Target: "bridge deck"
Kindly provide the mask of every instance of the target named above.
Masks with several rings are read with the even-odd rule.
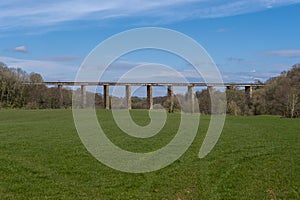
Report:
[[[200,83],[196,82],[192,83],[187,82],[185,83],[147,83],[123,82],[43,82],[39,84],[52,85],[58,85],[75,86],[79,86],[83,85],[88,86],[101,86],[105,85],[112,86],[123,86],[127,85],[132,86],[145,86],[149,85],[154,86],[201,86],[205,87],[208,86],[223,87],[227,87],[231,86],[240,87],[252,86],[255,87],[264,86],[264,84],[258,83]]]

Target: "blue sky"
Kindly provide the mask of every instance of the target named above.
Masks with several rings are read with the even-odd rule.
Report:
[[[256,79],[264,80],[277,75],[284,70],[288,70],[294,63],[300,63],[300,0],[230,0],[158,0],[147,1],[143,0],[113,1],[58,0],[34,1],[13,0],[0,2],[0,60],[11,67],[19,67],[29,72],[40,72],[46,81],[73,81],[77,71],[83,60],[94,47],[107,38],[119,32],[134,28],[151,26],[169,28],[183,33],[194,39],[204,47],[216,63],[223,76],[224,82],[252,82]],[[122,57],[117,64],[125,66],[143,62],[155,62],[175,66],[180,71],[186,71],[186,64],[173,56],[156,51],[143,51],[138,53]]]

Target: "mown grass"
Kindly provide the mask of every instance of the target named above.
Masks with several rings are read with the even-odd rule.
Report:
[[[116,171],[100,163],[89,154],[81,142],[76,131],[70,110],[0,110],[0,199],[300,199],[300,138],[299,119],[286,119],[274,116],[236,117],[227,117],[224,129],[219,141],[211,153],[203,159],[198,159],[198,153],[209,122],[209,116],[201,116],[199,132],[191,147],[181,158],[169,166],[156,172],[141,174],[132,174]],[[138,152],[145,152],[154,150],[163,146],[171,140],[177,128],[180,118],[180,114],[169,114],[167,123],[163,130],[155,137],[147,139],[135,139],[124,134],[116,127],[110,111],[102,110],[98,112],[100,124],[114,143],[125,149]],[[149,119],[146,111],[133,110],[131,114],[136,122],[143,125],[148,123]]]

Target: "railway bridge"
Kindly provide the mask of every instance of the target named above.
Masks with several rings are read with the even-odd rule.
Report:
[[[126,101],[127,105],[127,109],[131,109],[131,86],[145,86],[147,89],[147,108],[152,110],[153,106],[153,98],[152,91],[153,87],[158,86],[167,86],[167,95],[170,102],[170,106],[169,111],[173,111],[174,99],[174,95],[173,88],[178,86],[182,87],[183,86],[187,87],[187,91],[188,97],[192,105],[194,105],[194,87],[207,87],[207,89],[211,94],[214,90],[214,87],[224,87],[228,90],[238,87],[244,87],[245,94],[247,102],[250,103],[252,95],[253,88],[263,87],[265,84],[257,83],[131,83],[123,82],[125,83],[117,82],[60,82],[45,82],[39,83],[49,86],[56,86],[58,89],[59,97],[59,101],[62,102],[62,86],[81,86],[81,107],[84,108],[86,107],[86,87],[91,86],[103,86],[104,109],[110,109],[110,105],[109,86],[125,86]]]

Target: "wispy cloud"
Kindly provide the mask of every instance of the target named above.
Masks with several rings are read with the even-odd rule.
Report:
[[[248,72],[223,72],[222,74],[224,82],[230,82],[249,83],[253,83],[258,80],[264,82],[272,77],[278,76],[280,73],[280,71],[260,71],[252,70]]]
[[[85,58],[78,56],[47,56],[49,57],[45,57],[44,59],[49,61],[62,62],[76,62],[81,61]]]
[[[13,51],[23,53],[27,53],[28,51],[27,47],[25,46],[17,46],[19,47],[15,47],[13,50]]]
[[[219,33],[227,32],[227,29],[223,28],[220,28],[215,31]]]
[[[218,65],[216,65],[222,69],[225,69],[229,67],[239,67],[243,66],[248,68],[252,66],[260,66],[262,64],[261,61],[257,61],[251,60],[244,58],[232,56],[227,58],[226,59],[223,63],[218,63]]]
[[[134,73],[129,74],[125,77],[128,82],[140,81],[141,82],[154,80],[160,82],[175,82],[178,78],[178,73],[189,81],[194,82],[203,82],[203,80],[195,69],[191,68],[190,65],[179,69],[175,67],[174,71],[166,70],[158,70],[154,69],[153,64],[149,63],[134,62],[123,60],[118,60],[109,66],[109,67],[102,76],[101,81],[118,81],[119,78],[128,72],[139,66],[146,66],[146,70],[139,71]],[[0,61],[4,62],[10,67],[21,68],[28,72],[37,72],[42,74],[47,81],[55,81],[60,80],[69,81],[74,80],[77,71],[83,58],[79,56],[65,56],[50,56],[41,58],[41,60],[22,59],[11,57],[0,57]],[[287,59],[291,61],[281,61],[271,62],[263,60],[255,61],[250,61],[244,58],[236,57],[233,56],[226,59],[227,63],[220,68],[221,74],[225,82],[252,82],[257,79],[264,81],[271,77],[276,76],[282,71],[294,64],[293,59]],[[300,58],[300,50],[278,50],[276,51],[272,51],[264,52],[263,55],[289,57],[287,58],[295,57]],[[229,72],[231,65],[238,67],[245,66],[249,71],[239,72]],[[200,66],[208,65],[212,63],[204,63],[200,61],[194,63]],[[102,63],[99,63],[96,67]]]
[[[5,63],[7,66],[15,68],[21,68],[29,73],[31,72],[35,72],[39,73],[43,76],[46,81],[69,80],[74,80],[76,74],[77,68],[63,63],[51,61],[35,60],[25,59],[21,59],[10,57],[0,57],[0,61]]]
[[[281,57],[294,58],[300,58],[300,50],[277,50],[273,51],[268,51],[263,53],[263,55],[268,56],[277,56]]]
[[[242,58],[230,57],[227,59],[229,62],[235,62],[239,63],[244,61],[246,60]]]
[[[100,1],[94,0],[87,1],[83,0],[69,0],[61,1],[57,0],[37,1],[29,0],[25,2],[22,0],[16,0],[12,1],[1,1],[0,6],[1,10],[0,15],[0,29],[15,29],[19,27],[47,27],[61,24],[67,22],[81,20],[99,20],[135,17],[139,16],[149,18],[149,22],[157,21],[161,22],[176,21],[193,18],[211,18],[229,16],[259,11],[261,10],[298,3],[300,0],[257,0],[253,1],[245,0],[219,0],[215,1],[207,0],[154,0],[150,1],[144,0],[130,0],[124,1],[118,0],[114,1],[108,0],[104,0]]]

